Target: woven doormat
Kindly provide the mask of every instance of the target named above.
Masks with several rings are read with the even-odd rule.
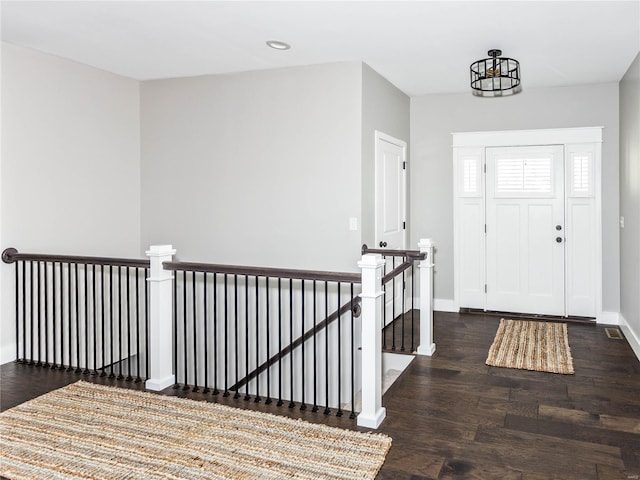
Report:
[[[566,323],[511,320],[502,318],[493,343],[490,348],[486,364],[492,366],[565,374],[574,374],[573,361],[568,341],[567,327]]]
[[[274,415],[228,407],[216,404],[94,384],[80,381],[3,412],[0,416],[0,474],[11,479],[268,479],[373,479],[380,468],[391,445],[391,439],[384,435],[345,430]]]

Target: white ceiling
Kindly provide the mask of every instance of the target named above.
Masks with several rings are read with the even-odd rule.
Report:
[[[468,91],[470,62],[485,57],[488,49],[501,48],[504,55],[520,60],[524,88],[611,82],[619,81],[640,49],[640,0],[616,1],[355,1],[347,2],[197,1],[1,1],[2,41],[25,46],[139,80],[214,74],[343,61],[363,61],[409,95]],[[279,51],[268,48],[264,43],[272,38],[292,44],[291,50]]]

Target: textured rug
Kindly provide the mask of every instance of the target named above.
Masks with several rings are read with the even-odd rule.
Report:
[[[384,435],[345,430],[274,415],[228,407],[217,404],[94,384],[80,381],[3,412],[0,416],[0,474],[11,479],[269,479],[373,479],[380,468],[391,445],[391,438]]]
[[[486,364],[492,366],[521,369],[564,374],[574,374],[573,361],[568,341],[567,325],[563,323],[528,321],[501,319],[500,324],[493,343],[490,348]]]

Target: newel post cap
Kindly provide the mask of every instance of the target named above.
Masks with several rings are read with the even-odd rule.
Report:
[[[146,251],[146,255],[150,257],[156,257],[170,255],[174,255],[177,251],[170,245],[153,245]]]

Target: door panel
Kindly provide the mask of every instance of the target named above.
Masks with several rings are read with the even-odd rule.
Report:
[[[406,144],[401,141],[377,132],[376,139],[376,177],[375,248],[406,249],[405,229],[406,187]],[[401,279],[387,285],[385,291],[385,309],[384,316],[385,324],[390,323],[394,318],[402,313],[402,297],[403,287]],[[385,269],[388,273],[394,267],[392,257],[388,257]]]
[[[559,146],[487,148],[487,192],[486,201],[487,223],[487,283],[486,308],[490,310],[557,315],[565,315],[564,284],[564,224],[563,149]]]

